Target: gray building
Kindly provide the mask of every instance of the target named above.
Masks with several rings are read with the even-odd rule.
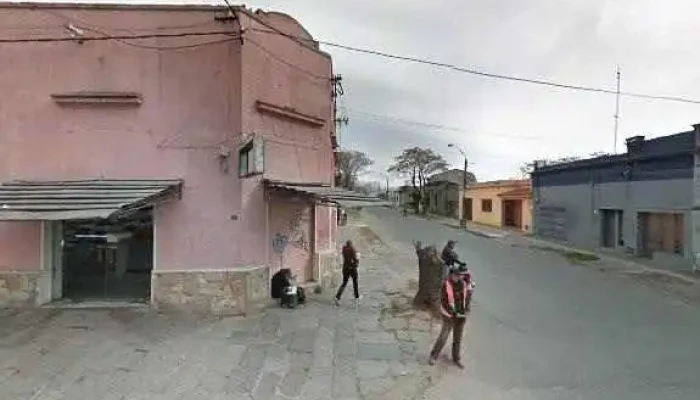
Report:
[[[691,269],[695,252],[700,251],[700,235],[695,235],[696,226],[700,227],[700,184],[695,183],[700,174],[695,168],[696,160],[695,152],[700,134],[700,124],[692,131],[646,140],[641,135],[627,139],[627,153],[552,165],[537,165],[532,175],[534,210],[534,235],[583,248],[593,249],[606,248],[651,259],[656,264],[671,269]]]
[[[442,180],[430,180],[425,186],[425,192],[426,198],[425,202],[428,213],[440,215],[453,218],[458,218],[460,194],[462,190],[462,185],[450,181]]]

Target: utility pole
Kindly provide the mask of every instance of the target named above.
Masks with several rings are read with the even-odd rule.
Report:
[[[614,141],[613,154],[617,153],[618,132],[619,124],[619,119],[620,97],[621,77],[621,73],[619,65],[616,70],[616,97],[615,104],[614,127]]]
[[[331,80],[332,86],[333,120],[334,124],[334,128],[332,136],[334,157],[335,162],[334,169],[334,180],[335,186],[341,186],[341,180],[346,178],[341,176],[340,172],[338,169],[338,155],[341,139],[341,130],[343,125],[348,125],[349,120],[347,116],[342,116],[338,115],[338,100],[344,93],[342,85],[342,76],[338,74],[339,75],[333,75]]]
[[[463,204],[465,200],[464,198],[466,194],[467,189],[467,185],[468,179],[467,180],[468,163],[468,159],[465,151],[460,147],[454,144],[450,143],[447,147],[453,147],[457,149],[464,158],[463,176],[462,193],[460,197],[460,201],[459,204],[461,209],[459,213],[464,214],[464,208]],[[460,228],[466,228],[466,215],[461,215],[460,222]]]

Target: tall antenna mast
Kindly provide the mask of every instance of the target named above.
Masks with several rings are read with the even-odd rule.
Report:
[[[616,154],[617,152],[618,134],[619,122],[620,114],[619,116],[620,100],[621,72],[619,66],[617,66],[616,73],[616,96],[615,103],[614,126],[614,142],[613,153]]]

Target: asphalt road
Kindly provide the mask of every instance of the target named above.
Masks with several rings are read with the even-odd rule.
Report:
[[[564,399],[643,400],[700,399],[700,308],[653,288],[591,266],[570,264],[561,255],[531,248],[515,247],[503,240],[485,238],[451,228],[437,222],[403,217],[393,210],[377,209],[368,212],[368,223],[382,238],[402,247],[415,240],[442,245],[450,238],[458,241],[458,251],[472,269],[477,286],[473,309],[466,332],[465,371],[448,375],[424,395],[428,399],[472,398],[491,399]]]

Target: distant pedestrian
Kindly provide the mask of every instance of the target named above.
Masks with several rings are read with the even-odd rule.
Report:
[[[465,368],[461,361],[461,343],[463,334],[463,330],[466,322],[468,287],[462,275],[459,267],[454,267],[450,269],[448,278],[443,282],[443,286],[441,292],[441,305],[440,309],[443,321],[441,330],[430,354],[429,361],[430,365],[434,365],[448,338],[451,332],[453,336],[452,353],[453,362],[461,369]]]
[[[342,272],[343,280],[341,285],[337,292],[335,302],[336,306],[338,305],[344,290],[349,280],[352,279],[354,295],[357,304],[360,297],[358,283],[358,276],[359,256],[351,240],[348,240],[342,249],[342,255],[343,259]]]
[[[455,266],[465,266],[466,264],[460,260],[456,252],[456,241],[452,240],[449,240],[446,245],[443,249],[441,254],[441,258],[444,264],[443,271],[443,279],[446,279],[450,269]]]

